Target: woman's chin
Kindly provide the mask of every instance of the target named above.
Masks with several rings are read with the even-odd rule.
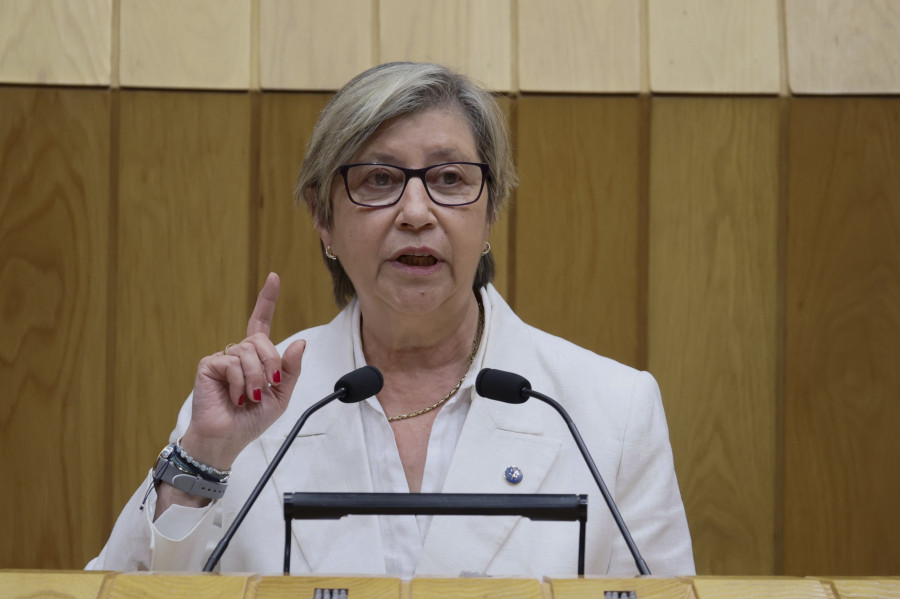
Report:
[[[387,300],[391,308],[398,312],[409,315],[425,315],[444,308],[447,302],[454,294],[452,287],[445,282],[431,281],[419,281],[421,282],[394,286],[391,290],[381,296]]]

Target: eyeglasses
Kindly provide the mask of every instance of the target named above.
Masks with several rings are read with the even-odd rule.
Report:
[[[462,206],[474,203],[480,198],[489,168],[486,163],[464,162],[447,162],[418,169],[411,169],[388,164],[372,163],[350,164],[339,167],[338,172],[342,175],[349,198],[353,203],[361,206],[377,208],[390,206],[396,204],[402,196],[410,178],[418,178],[422,180],[429,198],[438,205],[447,206]]]

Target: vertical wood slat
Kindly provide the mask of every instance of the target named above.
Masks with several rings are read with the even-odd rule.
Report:
[[[120,0],[120,28],[119,81],[122,86],[131,87],[210,89],[248,89],[250,85],[250,55],[251,0],[194,0],[187,2],[176,0],[157,0],[150,2],[139,0]]]
[[[516,203],[515,308],[523,320],[575,343],[628,364],[636,365],[640,355],[639,273],[640,159],[641,103],[638,98],[554,97],[522,96],[518,103],[518,167],[520,182]]]
[[[509,91],[513,90],[512,47],[512,0],[496,0],[489,2],[474,0],[458,0],[451,2],[440,0],[422,0],[412,3],[405,0],[379,0],[379,48],[378,63],[403,60],[439,62],[466,74],[490,89],[497,91]]]
[[[500,213],[499,218],[492,226],[489,241],[492,246],[492,251],[495,261],[495,276],[493,283],[499,293],[509,300],[511,287],[511,230],[513,219],[513,205],[516,200],[514,189],[513,192]],[[507,96],[502,95],[495,97],[506,118],[508,126],[511,132],[515,132],[515,125],[517,102]],[[513,141],[513,149],[516,143]]]
[[[375,14],[373,0],[317,0],[302,2],[291,0],[260,0],[260,81],[262,89],[336,90],[356,75],[375,63],[373,35]]]
[[[107,290],[109,189],[108,182],[110,128],[108,91],[0,88],[0,365],[0,455],[0,480],[4,480],[0,508],[5,541],[0,548],[1,566],[58,568],[81,566],[100,548],[108,527],[109,497],[99,448],[105,437]]]
[[[861,94],[900,93],[900,5],[892,0],[859,0],[852,2],[837,0],[784,0],[786,13],[787,53],[789,61],[789,82],[792,92],[798,94]]]
[[[275,343],[298,331],[330,321],[337,312],[333,299],[331,280],[321,255],[319,238],[305,205],[293,206],[293,191],[304,153],[315,122],[331,95],[330,94],[267,94],[263,95],[260,158],[260,193],[256,199],[259,216],[259,257],[256,287],[261,288],[269,271],[279,272],[282,284],[276,316],[272,329],[272,337]]]
[[[615,93],[640,91],[640,25],[638,0],[559,0],[552,2],[541,0],[520,0],[518,4],[518,73],[519,89],[526,91],[598,92]]]
[[[723,93],[776,94],[780,92],[780,74],[778,0],[649,0],[649,34],[650,84],[652,92],[679,93]]]
[[[65,1],[1,0],[0,5],[0,81],[11,83],[82,85],[106,85],[110,84],[111,28],[112,0]]]
[[[667,412],[677,470],[691,530],[698,573],[770,574],[775,566],[776,471],[777,365],[777,278],[779,102],[775,99],[671,99],[653,99],[650,165],[649,357],[650,371],[658,378]]]
[[[177,92],[122,92],[120,122],[117,309],[114,402],[114,433],[121,443],[114,453],[114,506],[122,506],[149,469],[156,453],[167,441],[180,405],[191,389],[198,360],[244,337],[249,313],[247,298],[248,279],[250,104],[248,95]]]
[[[896,512],[900,493],[900,442],[896,433],[900,425],[900,214],[900,99],[796,99],[791,102],[786,312],[785,433],[785,574],[875,575],[898,574],[900,516]]]

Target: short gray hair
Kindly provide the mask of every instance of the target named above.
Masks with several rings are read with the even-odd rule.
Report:
[[[480,159],[489,165],[487,184],[488,217],[490,224],[495,221],[516,182],[508,131],[503,113],[492,94],[465,77],[439,64],[398,62],[376,66],[356,76],[334,95],[319,117],[306,150],[294,195],[296,202],[306,204],[317,225],[329,230],[333,225],[331,191],[340,166],[350,161],[382,124],[395,118],[442,106],[457,106],[470,125]],[[326,258],[322,247],[323,255],[332,277],[334,298],[339,307],[345,306],[356,292],[340,262]],[[492,281],[494,274],[494,258],[489,252],[480,259],[473,286],[475,290]]]

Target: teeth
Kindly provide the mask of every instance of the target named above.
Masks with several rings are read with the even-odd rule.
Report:
[[[427,255],[423,256],[415,255],[401,255],[398,259],[398,261],[406,265],[415,266],[433,266],[438,261],[433,256]]]

